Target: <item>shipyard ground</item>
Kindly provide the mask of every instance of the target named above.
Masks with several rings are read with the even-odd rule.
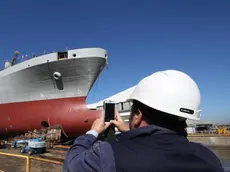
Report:
[[[63,163],[65,157],[66,149],[51,149],[53,150],[48,150],[47,153],[42,154],[38,155],[32,155],[30,161],[30,172],[61,172],[62,170],[62,161]],[[26,159],[24,158],[15,157],[3,155],[0,155],[0,172],[4,171],[5,172],[25,172],[26,170]],[[7,149],[0,149],[0,152],[27,156],[26,152],[21,154],[19,149],[9,148],[5,148]],[[38,159],[33,159],[33,158],[37,158]],[[46,161],[48,162],[44,162],[44,160]]]
[[[30,172],[61,172],[62,170],[62,163],[64,160],[67,148],[68,147],[57,146],[56,148],[52,149],[48,149],[46,153],[38,155],[33,155],[30,157],[35,158],[41,158],[41,160],[51,161],[50,162],[46,162],[38,160],[31,159],[30,162]],[[21,158],[2,155],[0,155],[0,172],[4,171],[5,172],[25,172],[26,170],[26,159]],[[230,145],[208,145],[209,148],[220,158],[222,163],[226,170],[226,172],[230,172]],[[15,154],[21,155],[25,155],[27,156],[28,155],[24,153],[22,154],[19,149],[15,149],[9,147],[4,149],[0,149],[0,152]],[[194,140],[199,139],[196,141],[200,141],[207,140],[207,138],[199,137],[200,138],[193,137],[195,138],[190,139],[194,141]],[[56,164],[55,164],[51,162],[56,162]],[[225,139],[228,140],[230,137]]]
[[[5,172],[25,172],[26,170],[25,160],[16,158],[14,157],[9,157],[11,158],[0,157],[0,172],[2,171]],[[31,166],[30,171],[33,172],[61,172],[62,170],[62,169],[61,165],[51,164],[43,162],[32,160],[31,162]]]

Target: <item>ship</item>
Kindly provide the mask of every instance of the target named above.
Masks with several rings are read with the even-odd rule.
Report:
[[[108,55],[106,50],[101,48],[80,48],[63,51],[48,53],[44,53],[38,56],[34,55],[30,58],[17,63],[17,61],[20,53],[16,52],[12,60],[5,62],[5,66],[0,72],[0,137],[6,137],[18,135],[34,129],[40,129],[42,124],[48,126],[61,125],[66,135],[70,138],[75,137],[84,133],[89,130],[94,120],[100,116],[101,110],[89,109],[86,104],[86,99],[91,89],[101,73],[108,64]]]

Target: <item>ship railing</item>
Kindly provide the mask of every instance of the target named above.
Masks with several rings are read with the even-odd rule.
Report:
[[[34,58],[39,57],[37,55],[33,54],[31,55],[33,56],[24,55],[20,57],[17,59],[15,64],[13,65],[10,66],[14,66],[21,63],[29,60]],[[7,68],[4,67],[2,68],[0,68],[0,72],[1,71],[5,69]],[[48,53],[43,52],[45,53],[38,55],[41,56],[46,54]],[[5,62],[9,62],[7,59]]]
[[[33,56],[23,55],[22,56],[17,58],[16,61],[16,63],[12,65],[12,61],[11,63],[10,61],[11,65],[10,64],[9,68],[10,66],[13,66],[29,60],[40,56],[48,54],[49,53],[45,51],[41,54],[37,55],[36,56],[33,52],[32,55]],[[60,51],[62,52],[58,51],[59,52],[55,51],[55,50],[51,53],[55,53],[56,52],[57,54],[57,59],[59,60],[63,59],[67,59],[68,57],[68,50],[67,47],[65,51]],[[8,68],[8,67],[2,67],[4,68],[0,68],[0,72],[1,71],[5,69]],[[6,60],[5,63],[7,62]]]
[[[63,165],[63,162],[58,161],[54,160],[47,159],[45,158],[35,157],[22,155],[9,153],[4,152],[0,152],[0,155],[11,157],[14,157],[26,159],[26,172],[30,172],[31,170],[31,160],[34,160],[48,163],[60,165]],[[1,172],[1,169],[0,171]]]

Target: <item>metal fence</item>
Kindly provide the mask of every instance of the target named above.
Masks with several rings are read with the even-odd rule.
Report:
[[[22,158],[26,160],[26,165],[25,163],[26,167],[25,170],[26,172],[30,172],[31,170],[31,160],[35,160],[49,163],[61,165],[63,164],[62,162],[58,161],[51,160],[42,158],[27,156],[17,154],[13,154],[4,152],[0,152],[0,155],[11,157],[13,157]],[[0,168],[0,172],[3,172],[5,171],[2,171]]]

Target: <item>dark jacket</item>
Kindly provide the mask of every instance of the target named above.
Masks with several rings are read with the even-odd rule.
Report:
[[[218,158],[207,148],[199,144],[189,142],[186,137],[180,135],[173,131],[163,128],[151,125],[152,126],[143,127],[125,132],[121,134],[117,137],[117,141],[111,141],[107,142],[97,141],[93,135],[84,135],[77,138],[72,146],[67,153],[66,158],[64,162],[63,169],[64,172],[79,172],[77,171],[86,172],[90,171],[111,172],[136,172],[145,171],[149,172],[151,171],[158,172],[156,171],[164,172],[168,171],[177,172],[222,172],[224,171]]]

